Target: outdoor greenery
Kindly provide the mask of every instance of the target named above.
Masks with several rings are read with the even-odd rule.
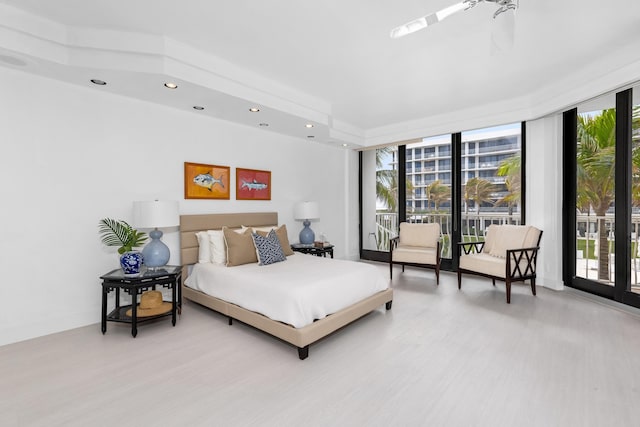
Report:
[[[609,234],[611,230],[607,229],[605,215],[615,202],[615,154],[616,132],[616,109],[606,109],[597,114],[586,114],[578,116],[577,129],[577,194],[576,205],[579,210],[589,215],[593,212],[598,218],[598,254],[592,254],[592,248],[584,257],[598,257],[598,280],[610,281],[609,272],[609,257],[610,253]],[[632,124],[634,131],[632,138],[632,177],[631,188],[632,204],[636,207],[640,205],[640,152],[639,148],[640,136],[640,106],[633,107]],[[584,240],[578,240],[578,250],[583,250],[586,244]]]
[[[385,147],[376,150],[376,195],[378,200],[384,204],[389,212],[397,212],[398,194],[398,174],[397,170],[389,169],[382,169],[383,165],[383,158],[391,152],[392,148],[390,147]],[[407,178],[406,183],[406,187],[407,197],[413,196],[414,186]]]
[[[609,282],[609,249],[605,215],[615,199],[615,130],[615,109],[608,109],[597,115],[578,115],[577,138],[577,207],[588,212],[592,210],[598,218],[598,236],[599,240],[598,267],[598,278]]]

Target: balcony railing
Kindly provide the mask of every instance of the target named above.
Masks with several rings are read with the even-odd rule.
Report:
[[[464,241],[472,241],[483,240],[486,229],[492,224],[520,224],[520,217],[519,212],[509,216],[508,213],[485,213],[481,212],[480,214],[474,213],[462,214],[462,237]],[[414,223],[438,223],[441,227],[441,256],[444,258],[451,258],[451,234],[452,230],[451,215],[448,213],[411,213],[407,215],[407,222]],[[376,213],[376,228],[375,239],[378,250],[383,251],[389,251],[389,239],[395,237],[399,228],[397,213]]]

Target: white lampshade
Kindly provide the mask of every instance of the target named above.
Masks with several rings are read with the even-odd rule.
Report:
[[[299,203],[295,205],[294,210],[294,219],[299,220],[304,220],[319,219],[319,207],[317,202],[308,201],[304,201]]]
[[[133,226],[137,228],[151,228],[174,227],[180,224],[178,201],[162,201],[156,200],[154,201],[135,201],[133,204]]]

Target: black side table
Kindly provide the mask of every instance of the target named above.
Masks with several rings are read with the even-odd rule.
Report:
[[[312,244],[307,244],[295,243],[290,245],[293,251],[308,254],[324,257],[328,254],[334,259],[333,251],[334,245],[331,245],[323,247],[317,247]]]
[[[107,321],[126,323],[131,323],[131,334],[135,338],[137,334],[137,323],[171,315],[173,327],[176,323],[176,313],[180,311],[182,298],[181,294],[182,268],[178,266],[165,266],[155,270],[143,270],[137,277],[124,276],[122,269],[116,269],[100,277],[102,281],[102,306],[101,329],[104,335],[107,329]],[[157,285],[172,290],[172,308],[169,312],[142,318],[137,317],[138,296],[150,289],[155,290]],[[112,291],[116,291],[115,300],[115,309],[107,315],[107,295]],[[120,293],[121,289],[132,297],[132,305],[120,306]],[[130,317],[125,314],[130,308],[132,312]]]

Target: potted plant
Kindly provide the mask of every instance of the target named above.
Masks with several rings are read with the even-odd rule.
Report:
[[[120,255],[120,264],[122,267],[125,275],[134,275],[139,273],[143,260],[142,255],[139,251],[135,251],[134,248],[142,246],[147,239],[146,233],[136,230],[126,222],[122,220],[116,220],[109,218],[102,218],[99,223],[99,231],[102,243],[108,246],[118,247],[118,252]]]

